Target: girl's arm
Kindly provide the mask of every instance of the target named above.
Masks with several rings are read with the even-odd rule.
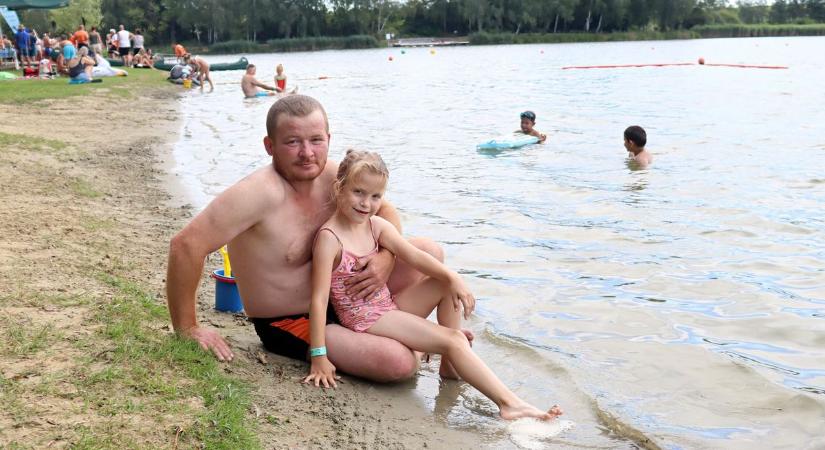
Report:
[[[378,241],[381,246],[389,250],[398,258],[406,262],[414,268],[427,275],[440,280],[448,284],[453,302],[456,310],[463,304],[465,318],[468,318],[474,308],[475,302],[474,296],[464,283],[463,279],[454,271],[450,269],[431,255],[417,248],[404,239],[392,224],[374,215],[373,223],[379,231]]]
[[[326,355],[325,338],[325,331],[327,311],[333,264],[340,248],[338,241],[330,232],[319,232],[313,250],[312,273],[311,279],[312,285],[311,301],[309,314],[310,328],[310,351],[311,359],[310,374],[304,379],[304,383],[314,382],[315,386],[331,387],[337,387],[336,382],[335,366],[331,363]]]

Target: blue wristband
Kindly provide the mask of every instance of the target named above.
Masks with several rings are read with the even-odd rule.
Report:
[[[319,356],[323,356],[327,354],[327,350],[325,346],[321,346],[323,347],[311,348],[310,351],[310,356],[313,357]]]

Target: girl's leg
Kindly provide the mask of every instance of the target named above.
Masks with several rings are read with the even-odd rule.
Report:
[[[446,288],[441,281],[431,278],[427,278],[402,291],[394,299],[400,310],[426,319],[433,310],[437,307],[437,321],[442,326],[458,330],[461,324],[461,312],[454,309],[453,301],[446,296]],[[439,372],[442,377],[450,379],[458,379],[458,374],[452,366],[447,356],[443,353]],[[473,340],[473,335],[468,331],[462,330],[469,342]]]
[[[542,411],[523,401],[505,386],[471,349],[465,335],[460,331],[440,326],[420,317],[401,311],[389,311],[367,330],[368,333],[392,338],[406,345],[414,350],[439,353],[448,357],[461,377],[498,405],[501,417],[508,420],[526,417],[550,420],[563,413],[557,406],[546,412]]]

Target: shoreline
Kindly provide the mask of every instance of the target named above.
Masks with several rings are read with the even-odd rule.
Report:
[[[174,144],[180,130],[179,103],[174,86],[137,87],[128,97],[110,96],[107,90],[68,98],[41,100],[24,108],[7,108],[0,113],[1,160],[12,168],[0,177],[5,187],[0,208],[7,221],[0,258],[0,273],[9,288],[0,301],[0,379],[0,446],[110,446],[190,447],[223,445],[232,448],[415,448],[428,447],[477,448],[484,445],[483,435],[450,427],[409,394],[420,381],[432,382],[430,367],[408,382],[378,386],[345,375],[345,384],[332,392],[300,385],[308,365],[265,352],[249,322],[243,317],[214,311],[214,284],[207,274],[220,263],[217,254],[208,257],[200,285],[197,308],[201,324],[217,327],[232,344],[237,359],[222,365],[191,343],[174,338],[165,302],[165,267],[169,238],[191,219],[193,210],[185,194],[185,187],[169,170],[174,167]],[[56,123],[75,123],[84,116],[79,132],[54,134],[36,119],[46,114]],[[105,113],[77,116],[76,111],[101,111]],[[226,410],[235,416],[225,420]]]
[[[503,45],[552,44],[686,40],[787,37],[825,37],[825,24],[812,24],[810,25],[771,25],[757,26],[737,25],[725,26],[705,25],[686,30],[650,31],[576,32],[540,33],[494,33],[483,32],[460,36],[414,36],[395,38],[389,41],[381,40],[364,41],[355,46],[342,44],[347,41],[348,37],[336,38],[341,44],[326,42],[322,43],[316,38],[299,38],[308,42],[302,46],[289,46],[290,39],[277,40],[266,43],[243,41],[229,41],[220,43],[214,48],[207,46],[192,46],[192,51],[204,55],[238,55],[260,53],[283,53],[377,49],[398,50],[425,47]],[[415,45],[396,45],[400,42],[422,42]]]

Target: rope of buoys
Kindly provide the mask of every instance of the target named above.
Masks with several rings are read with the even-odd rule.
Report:
[[[706,64],[704,58],[699,58],[697,63],[672,63],[650,64],[635,64],[613,65],[576,66],[568,66],[562,67],[562,70],[575,69],[596,69],[619,68],[652,67],[683,66],[700,65],[722,67],[747,68],[772,69],[788,69],[788,66],[760,65],[735,64],[711,63]]]
[[[788,66],[782,66],[760,65],[755,65],[733,64],[712,64],[708,63],[703,65],[710,66],[726,67],[747,68],[772,69],[788,69]]]
[[[613,65],[605,65],[583,66],[568,66],[562,67],[563,70],[572,69],[591,69],[614,68],[621,68],[644,67],[656,67],[675,66],[679,66],[694,65],[694,63],[662,63],[658,64],[635,64]]]

